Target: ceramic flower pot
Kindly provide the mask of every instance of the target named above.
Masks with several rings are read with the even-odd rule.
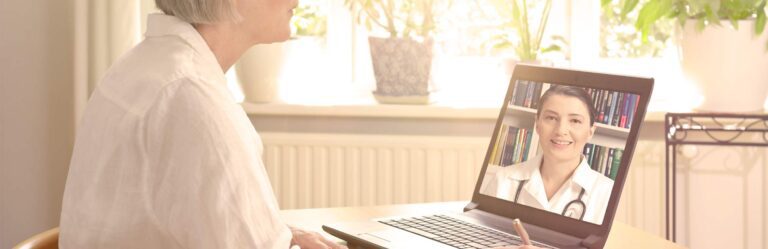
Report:
[[[701,32],[695,30],[695,20],[691,20],[686,23],[681,39],[682,65],[684,73],[699,86],[704,96],[704,100],[698,110],[709,112],[757,112],[762,111],[768,89],[768,49],[768,31],[764,31],[758,38],[754,33],[755,20],[739,21],[739,30],[735,29],[724,21],[722,26],[710,25]]]
[[[376,84],[376,89],[374,94],[380,102],[389,103],[427,103],[430,92],[430,77],[433,55],[432,51],[433,43],[431,39],[420,41],[408,38],[383,38],[369,37],[370,50]]]
[[[273,101],[277,95],[278,83],[282,72],[286,54],[286,47],[285,43],[273,43],[271,44],[262,44],[256,45],[249,49],[240,59],[236,65],[236,69],[239,81],[243,91],[245,101],[255,103],[265,103]]]

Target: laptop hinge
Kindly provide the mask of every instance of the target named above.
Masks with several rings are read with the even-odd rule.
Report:
[[[596,235],[590,235],[581,241],[581,245],[588,248],[597,248],[600,246],[603,239],[604,238]]]
[[[465,212],[476,209],[478,206],[478,204],[474,202],[471,202],[467,204],[464,208],[464,212]]]

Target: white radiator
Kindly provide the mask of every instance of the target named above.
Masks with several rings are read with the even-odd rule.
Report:
[[[348,134],[286,133],[262,133],[265,166],[282,209],[375,205],[423,202],[465,200],[470,199],[490,139],[481,137],[454,137]]]

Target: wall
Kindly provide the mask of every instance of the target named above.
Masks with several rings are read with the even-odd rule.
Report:
[[[2,0],[0,4],[0,69],[0,248],[9,248],[29,236],[58,225],[61,200],[74,131],[72,88],[73,84],[73,7],[72,0]]]

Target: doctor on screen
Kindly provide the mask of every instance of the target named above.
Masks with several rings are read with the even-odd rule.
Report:
[[[591,169],[582,152],[595,131],[595,111],[589,94],[583,88],[553,85],[541,97],[536,117],[535,131],[539,137],[539,143],[542,153],[527,161],[514,165],[501,168],[483,189],[482,193],[500,198],[597,224],[601,224],[608,204],[613,184],[613,180]]]

